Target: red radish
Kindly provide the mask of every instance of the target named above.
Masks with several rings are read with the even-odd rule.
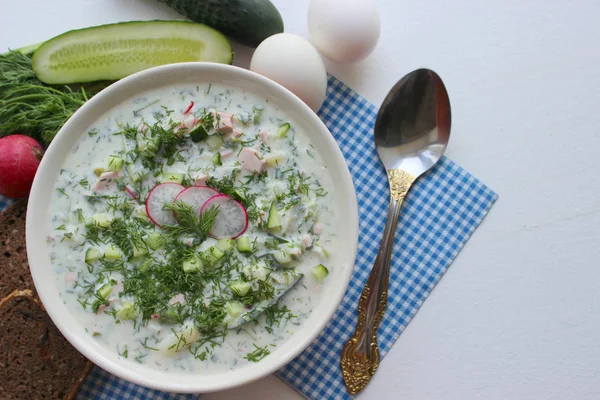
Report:
[[[246,209],[239,201],[235,200],[224,194],[218,194],[208,199],[202,208],[201,213],[205,212],[210,208],[215,206],[219,207],[217,216],[209,233],[210,236],[219,239],[231,238],[235,239],[244,233],[248,226],[248,215]]]
[[[207,186],[193,186],[183,190],[176,196],[175,201],[182,201],[192,206],[195,212],[199,214],[202,207],[208,199],[220,193],[214,189]]]
[[[183,113],[184,115],[189,113],[193,107],[194,105],[194,101],[191,101],[189,105]]]
[[[132,197],[139,205],[139,201],[134,191],[130,187],[126,186],[125,185],[125,190],[130,197]]]
[[[176,221],[172,212],[171,211],[163,210],[164,205],[168,203],[172,203],[176,197],[185,187],[179,184],[171,182],[167,182],[155,186],[150,192],[146,200],[146,213],[153,223],[159,226],[166,225],[174,225]]]
[[[0,138],[0,194],[10,198],[18,198],[25,197],[29,192],[36,172],[43,154],[42,146],[34,139],[27,136],[17,134]]]

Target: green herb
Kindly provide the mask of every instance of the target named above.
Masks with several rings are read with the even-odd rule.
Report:
[[[90,85],[81,86],[77,91],[67,86],[52,86],[44,84],[37,79],[31,66],[31,55],[26,55],[16,51],[11,51],[0,55],[0,137],[17,132],[29,135],[42,140],[47,144],[51,141],[62,126],[71,116],[80,107],[92,96],[88,93],[95,92],[100,88]]]
[[[171,237],[177,237],[183,234],[187,234],[195,236],[201,241],[203,241],[212,227],[218,213],[218,207],[211,207],[200,215],[196,212],[194,210],[192,206],[182,201],[177,201],[173,203],[166,203],[164,209],[173,212],[178,223],[177,225],[167,226],[165,228]]]
[[[83,187],[85,189],[89,189],[89,182],[88,180],[84,178],[79,181],[79,185]]]
[[[268,348],[268,346],[260,347],[255,344],[254,343],[255,350],[252,352],[247,354],[244,358],[252,362],[258,362],[263,359],[268,355],[270,354],[270,352]]]
[[[69,198],[69,197],[64,190],[65,189],[59,188],[58,187],[57,191],[66,197]]]

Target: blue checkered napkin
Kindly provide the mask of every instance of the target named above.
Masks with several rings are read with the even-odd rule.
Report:
[[[0,196],[0,212],[4,211],[7,208],[15,202],[14,200],[7,198],[1,195]]]
[[[199,395],[186,394],[167,393],[149,389],[136,385],[110,374],[99,367],[95,366],[83,383],[78,392],[76,398],[78,400],[90,400],[94,399],[103,400],[123,399],[134,400],[148,400],[152,399],[161,400],[180,400],[197,399]]]
[[[344,386],[339,365],[340,350],[355,328],[357,302],[375,257],[385,222],[388,200],[388,188],[385,173],[378,160],[372,144],[372,130],[377,111],[375,107],[334,77],[330,77],[326,100],[319,115],[334,135],[349,165],[356,189],[360,216],[360,239],[354,275],[340,308],[324,331],[308,349],[277,374],[309,399],[349,398]],[[407,198],[402,209],[392,262],[387,313],[379,329],[379,336],[382,356],[386,354],[497,198],[496,194],[453,162],[444,158],[433,171],[417,181]],[[165,393],[148,389],[129,383],[95,367],[80,388],[77,399],[190,399],[196,396]],[[8,205],[7,200],[0,197],[0,212]]]
[[[360,238],[354,274],[342,303],[330,323],[312,345],[298,357],[278,372],[279,376],[309,399],[345,399],[351,397],[345,389],[339,362],[342,347],[352,334],[356,325],[356,311],[359,298],[377,253],[386,219],[389,195],[386,174],[376,155],[373,144],[373,128],[377,111],[375,107],[334,77],[330,77],[326,100],[319,115],[335,137],[346,159],[356,188],[360,222]],[[497,198],[496,194],[456,164],[444,157],[435,168],[415,183],[402,207],[392,260],[387,311],[378,331],[378,337],[382,357],[388,352],[470,236],[477,227]]]

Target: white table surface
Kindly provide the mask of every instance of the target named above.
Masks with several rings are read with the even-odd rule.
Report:
[[[452,138],[448,155],[499,193],[500,199],[381,365],[377,374],[360,399],[600,399],[600,189],[597,152],[600,147],[600,2],[592,0],[540,0],[518,1],[440,0],[432,3],[419,0],[379,0],[383,36],[374,54],[362,64],[351,66],[327,64],[328,70],[378,105],[392,85],[405,73],[423,65],[434,69],[443,77],[451,97],[453,116]],[[151,0],[0,0],[0,50],[38,42],[70,29],[117,21],[177,17],[175,13]],[[202,399],[296,399],[300,397],[274,376],[228,392],[205,395]],[[308,0],[274,0],[286,23],[286,31],[307,36],[306,16]],[[247,66],[249,49],[237,48],[237,65]]]

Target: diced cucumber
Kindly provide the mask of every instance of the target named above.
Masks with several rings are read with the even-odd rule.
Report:
[[[98,250],[94,248],[88,248],[85,255],[85,262],[87,263],[91,263],[101,258],[102,257],[102,253]]]
[[[137,207],[136,206],[135,215],[136,217],[143,220],[149,220],[146,210],[146,209],[145,205],[141,205]]]
[[[113,155],[110,155],[108,159],[108,170],[111,171],[119,171],[123,168],[124,161],[121,157]]]
[[[220,239],[218,242],[218,246],[221,250],[225,252],[230,250],[233,249],[234,245],[234,243],[232,239],[227,238],[225,239]]]
[[[174,324],[178,323],[180,318],[178,313],[176,310],[172,309],[167,309],[165,310],[164,310],[159,313],[159,317],[158,319],[160,323],[169,324]]]
[[[144,273],[148,271],[152,265],[153,261],[154,260],[148,259],[147,259],[140,264],[138,268],[140,272]]]
[[[147,237],[144,240],[149,247],[153,250],[155,251],[162,247],[164,243],[164,239],[162,237],[158,232],[153,232],[155,233],[152,233]]]
[[[225,253],[215,246],[210,246],[209,248],[205,250],[204,255],[208,262],[209,262],[210,266],[214,266],[220,259],[224,257]]]
[[[95,168],[94,170],[94,174],[98,177],[100,177],[100,175],[103,175],[101,174],[107,171],[103,168]]]
[[[108,246],[105,250],[104,254],[104,258],[107,260],[112,261],[120,260],[122,258],[122,254],[121,250],[117,247],[113,246]]]
[[[96,295],[100,298],[104,300],[107,300],[112,292],[113,286],[113,285],[109,283],[104,285],[97,290]]]
[[[233,318],[235,318],[239,316],[245,311],[245,307],[242,303],[235,301],[231,301],[233,302],[228,302],[226,305],[226,310],[229,315]]]
[[[188,273],[200,271],[203,267],[203,264],[199,257],[193,257],[183,262],[182,267],[184,271],[184,272]]]
[[[163,182],[172,182],[181,184],[182,183],[185,176],[183,173],[162,173],[160,181]]]
[[[148,250],[147,247],[143,246],[141,243],[139,246],[133,246],[132,256],[130,257],[130,261],[134,260],[138,260],[144,257],[148,254]]]
[[[322,264],[319,264],[312,269],[312,272],[315,277],[318,281],[323,281],[327,276],[329,272],[327,268]]]
[[[231,46],[227,38],[216,30],[205,25],[182,21],[132,21],[105,25],[70,31],[44,42],[33,56],[32,67],[38,79],[48,84],[63,84],[87,82],[102,80],[117,80],[134,73],[155,66],[180,62],[199,61],[230,64],[232,60]]]
[[[215,134],[207,138],[206,141],[207,145],[213,150],[217,150],[218,149],[222,146],[223,142],[223,141],[220,136],[219,136]]]
[[[278,129],[276,135],[280,138],[284,138],[287,134],[290,128],[290,124],[288,123],[283,123]]]
[[[281,228],[281,223],[280,219],[279,214],[276,207],[275,202],[273,202],[270,207],[268,216],[267,227],[270,229],[277,229]]]
[[[125,302],[120,309],[116,312],[116,317],[121,320],[126,320],[135,319],[137,316],[137,312],[133,303],[129,302]]]
[[[330,254],[323,246],[318,243],[315,243],[315,247],[321,250],[324,256],[327,258],[331,255]]]
[[[280,250],[273,252],[272,254],[276,261],[281,264],[285,264],[289,263],[293,260],[292,259],[291,255],[284,251]]]
[[[204,127],[203,125],[198,125],[189,132],[190,137],[192,141],[196,143],[208,138],[208,133]]]
[[[111,220],[107,214],[94,214],[92,217],[92,224],[97,227],[100,228],[106,228],[110,227],[112,221]]]
[[[245,235],[244,235],[237,238],[236,241],[237,250],[242,253],[248,253],[252,252],[252,247],[251,242],[249,237]]]
[[[147,173],[147,172],[148,171],[143,168],[135,168],[131,165],[128,165],[128,172],[130,177],[133,182],[138,182],[142,180]]]
[[[274,167],[282,164],[285,160],[285,155],[281,153],[277,153],[275,154],[271,154],[265,157],[265,161],[268,167]]]
[[[160,351],[167,353],[174,353],[183,349],[187,349],[190,345],[200,339],[201,336],[199,330],[191,323],[185,323],[179,332],[175,332],[170,336],[162,340],[158,345]]]
[[[212,158],[212,161],[215,166],[222,166],[221,154],[218,151],[217,154],[216,152]]]
[[[247,294],[250,291],[251,287],[250,283],[246,282],[234,282],[229,285],[229,286],[233,293],[237,295],[238,296],[243,296]]]

